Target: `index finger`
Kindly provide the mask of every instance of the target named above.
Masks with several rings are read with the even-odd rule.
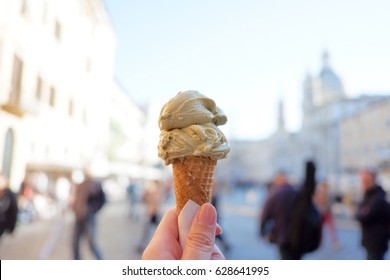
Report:
[[[142,260],[153,259],[153,260],[160,259],[179,259],[181,255],[181,249],[178,240],[178,235],[177,215],[175,210],[172,209],[167,211],[156,230],[156,231],[151,241],[145,250],[142,256]]]
[[[159,242],[167,242],[167,241],[171,242],[171,240],[178,240],[179,235],[178,230],[177,218],[177,214],[175,209],[171,208],[166,212],[157,228],[155,233],[153,237],[153,240],[155,240]]]

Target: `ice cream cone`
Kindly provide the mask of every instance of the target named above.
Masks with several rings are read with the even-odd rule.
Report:
[[[176,207],[178,215],[189,199],[200,205],[211,201],[212,191],[214,180],[214,172],[216,165],[216,160],[210,159],[209,157],[193,156],[189,156],[181,159],[175,159],[173,162],[173,170],[175,190],[176,200]]]

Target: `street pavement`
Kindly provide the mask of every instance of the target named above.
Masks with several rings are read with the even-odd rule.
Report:
[[[229,250],[224,252],[227,259],[265,260],[278,259],[277,248],[260,238],[258,234],[258,219],[261,207],[264,200],[264,190],[259,189],[237,190],[220,194],[219,222],[224,230],[223,236],[230,246]],[[36,221],[30,224],[20,224],[12,236],[6,235],[0,241],[0,259],[19,259],[28,260],[32,259],[65,260],[71,259],[71,245],[73,222],[72,213],[67,213],[64,217],[60,217],[47,221]],[[143,238],[150,241],[154,228],[146,237],[143,229],[145,224],[144,218],[145,210],[142,204],[135,208],[137,212],[132,214],[127,200],[108,202],[98,216],[98,241],[105,259],[114,260],[140,259],[141,253],[137,250]],[[322,260],[355,260],[364,259],[365,254],[359,243],[360,233],[358,226],[355,221],[343,217],[336,220],[337,232],[342,246],[337,249],[333,248],[325,230],[323,243],[317,251],[306,255],[303,259]],[[94,259],[83,241],[81,253],[84,259]],[[169,207],[173,207],[174,199],[170,197],[164,205],[162,212]],[[390,259],[390,252],[388,252],[385,259]],[[223,244],[219,245],[223,250]]]
[[[6,235],[4,239],[0,241],[0,259],[43,259],[66,260],[72,258],[71,244],[72,240],[73,222],[73,215],[69,212],[63,217],[53,219],[49,221],[37,221],[30,224],[19,224],[16,231],[11,237]],[[103,253],[103,257],[110,260],[131,259],[139,259],[140,255],[136,249],[138,243],[141,237],[141,229],[144,222],[140,219],[130,217],[127,201],[108,202],[98,215],[97,228],[97,241]],[[81,254],[83,259],[93,259],[93,256],[88,249],[86,242],[81,242]]]
[[[226,195],[221,206],[219,213],[221,217],[221,224],[227,239],[233,246],[231,251],[225,253],[226,257],[230,259],[266,260],[279,258],[277,247],[270,243],[259,237],[259,219],[260,211],[265,199],[266,193],[265,188],[256,188],[258,189],[241,190],[237,190],[231,195]],[[327,229],[324,229],[322,243],[319,249],[314,252],[305,255],[303,259],[312,260],[360,260],[365,259],[365,252],[360,245],[360,230],[357,222],[343,215],[339,217],[335,216],[337,234],[341,244],[340,248],[334,248],[331,243]],[[386,259],[390,259],[390,251],[385,256]]]

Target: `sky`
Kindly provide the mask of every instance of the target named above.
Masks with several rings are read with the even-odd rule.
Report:
[[[117,38],[117,46],[115,66],[115,76],[134,101],[142,105],[152,102],[162,105],[182,90],[196,90],[213,99],[228,117],[228,122],[222,129],[228,138],[249,139],[262,139],[274,132],[277,126],[277,105],[280,99],[284,101],[287,130],[294,131],[300,130],[301,120],[302,85],[307,74],[318,75],[322,64],[322,53],[326,50],[330,55],[330,65],[342,80],[348,96],[353,97],[365,92],[374,93],[390,92],[390,16],[390,1],[382,0],[239,0],[104,0]]]

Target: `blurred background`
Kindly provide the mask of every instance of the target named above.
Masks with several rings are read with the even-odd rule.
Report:
[[[197,90],[215,100],[228,116],[228,125],[221,127],[230,142],[231,152],[227,159],[219,161],[215,175],[218,189],[220,221],[225,232],[222,246],[228,259],[277,259],[276,249],[258,236],[258,222],[269,182],[277,171],[284,170],[292,182],[301,182],[306,158],[315,159],[318,179],[328,181],[333,199],[332,207],[342,246],[336,250],[325,240],[319,250],[304,257],[310,259],[364,259],[364,254],[359,243],[359,229],[353,217],[356,206],[362,195],[357,172],[364,167],[377,169],[381,185],[390,192],[390,37],[386,35],[390,20],[387,14],[390,4],[385,1],[286,1],[187,1],[53,0],[0,0],[0,171],[9,178],[11,190],[18,195],[19,217],[14,234],[2,236],[0,243],[0,259],[71,259],[72,214],[72,187],[83,180],[82,167],[88,163],[95,177],[102,181],[108,200],[100,215],[98,239],[106,259],[139,259],[143,247],[149,240],[155,225],[147,225],[148,206],[143,197],[151,182],[159,184],[164,191],[158,211],[160,217],[166,208],[174,206],[173,185],[171,171],[157,155],[159,135],[158,118],[162,105],[181,90]]]

